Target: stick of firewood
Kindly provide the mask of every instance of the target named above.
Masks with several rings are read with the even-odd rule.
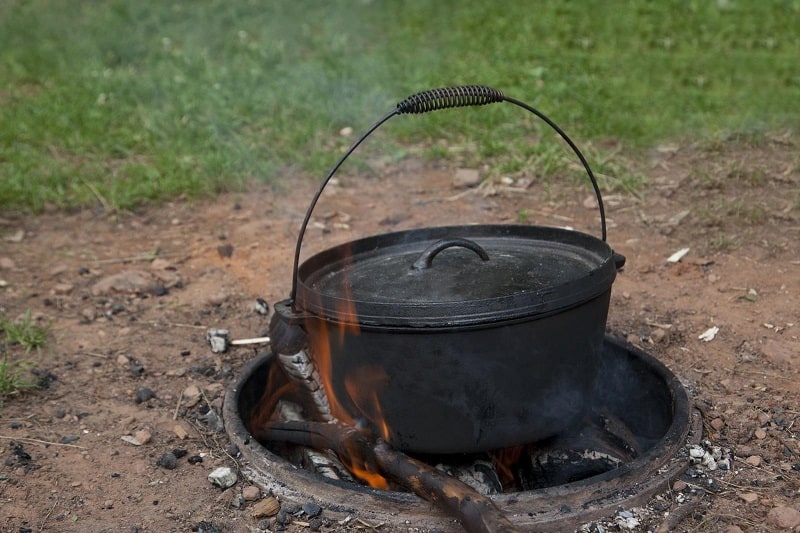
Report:
[[[270,422],[262,427],[254,428],[254,435],[258,440],[290,442],[323,450],[329,449],[334,450],[348,468],[377,472],[418,495],[459,520],[468,533],[516,532],[516,528],[490,498],[482,495],[464,483],[443,473],[392,448],[384,441],[371,438],[366,432],[340,423],[296,422]]]

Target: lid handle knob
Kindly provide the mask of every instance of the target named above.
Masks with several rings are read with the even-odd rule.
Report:
[[[473,241],[462,238],[447,238],[435,242],[425,249],[411,267],[412,270],[420,271],[431,268],[434,257],[444,250],[451,247],[459,247],[466,248],[473,251],[480,257],[482,261],[489,261],[489,255],[480,245]]]

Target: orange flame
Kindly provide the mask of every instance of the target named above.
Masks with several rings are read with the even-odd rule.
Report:
[[[342,346],[347,335],[360,335],[357,310],[351,295],[350,286],[345,283],[342,307],[337,310],[340,318],[334,327],[331,321],[314,319],[312,323],[307,324],[311,346],[311,355],[316,365],[329,401],[332,415],[341,422],[354,426],[359,424],[337,396],[333,384],[333,365],[332,356],[335,346]],[[378,397],[378,391],[386,384],[388,377],[384,371],[377,367],[358,369],[346,377],[343,384],[351,402],[374,424],[385,440],[390,436],[389,427],[384,418]],[[364,464],[347,464],[348,469],[358,478],[374,488],[389,489],[388,481],[368,465]]]
[[[513,469],[518,462],[525,448],[524,444],[496,450],[491,453],[492,461],[501,483],[504,488],[508,488],[514,486],[515,480]]]

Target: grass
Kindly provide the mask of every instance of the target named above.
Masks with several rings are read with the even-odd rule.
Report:
[[[6,398],[20,393],[25,390],[38,387],[37,380],[29,380],[24,376],[35,366],[30,362],[10,359],[8,352],[9,348],[20,347],[26,357],[32,350],[38,350],[46,344],[49,327],[37,324],[29,310],[22,318],[16,321],[10,321],[0,315],[0,331],[3,335],[4,341],[0,346],[0,409]]]
[[[116,209],[180,195],[191,196],[241,188],[253,180],[292,179],[309,174],[320,177],[349,139],[338,134],[344,126],[359,132],[403,97],[426,88],[483,82],[538,107],[568,131],[580,145],[611,138],[635,149],[676,137],[709,138],[797,126],[800,116],[800,32],[795,31],[800,7],[798,0],[666,0],[658,2],[523,1],[493,2],[340,0],[261,3],[247,0],[177,0],[170,2],[119,0],[6,0],[0,4],[0,207],[37,211],[47,204],[63,207],[95,205]],[[501,173],[527,172],[545,176],[563,170],[564,157],[552,148],[550,131],[512,106],[482,107],[397,119],[363,153],[363,161],[387,152],[399,158],[408,146],[422,146],[421,155],[491,161]],[[616,177],[624,190],[636,186],[638,178]],[[436,149],[441,140],[466,151]]]

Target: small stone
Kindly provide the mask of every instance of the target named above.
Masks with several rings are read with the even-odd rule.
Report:
[[[53,292],[58,295],[66,295],[72,292],[74,288],[74,285],[69,283],[59,283],[53,286]]]
[[[6,257],[0,257],[0,269],[5,270],[14,270],[16,269],[16,265],[14,261],[10,258]]]
[[[259,499],[261,495],[260,489],[255,486],[250,485],[242,488],[242,496],[245,501],[255,501]]]
[[[123,354],[119,354],[116,359],[116,363],[120,366],[126,367],[126,366],[130,365],[131,361],[128,357]]]
[[[173,452],[167,452],[162,455],[159,459],[156,464],[161,467],[166,469],[171,470],[175,469],[177,465],[177,458]]]
[[[198,403],[202,396],[201,392],[198,386],[194,384],[191,384],[184,389],[183,394],[183,398],[185,402],[185,407],[192,407]]]
[[[792,346],[788,343],[771,339],[767,339],[760,348],[761,353],[764,358],[771,363],[778,365],[792,364],[794,354],[798,353],[798,347],[796,343]]]
[[[234,250],[233,244],[226,243],[221,245],[217,246],[217,250],[218,254],[221,258],[228,258],[232,257]]]
[[[348,137],[352,136],[353,132],[353,128],[349,126],[347,126],[342,128],[339,132],[340,136],[344,137]]]
[[[188,436],[188,433],[186,429],[180,424],[176,424],[172,429],[173,433],[175,434],[177,438],[181,440],[185,440]]]
[[[767,432],[762,428],[757,428],[754,433],[755,437],[760,440],[762,440],[766,438],[767,434]]]
[[[684,481],[678,480],[677,480],[673,483],[672,487],[673,491],[677,492],[681,492],[686,489],[688,485]]]
[[[188,451],[184,449],[176,448],[172,450],[172,454],[178,459],[185,457],[188,453]]]
[[[140,387],[142,388],[137,389],[135,395],[135,402],[138,404],[146,402],[153,398],[157,396],[154,391],[150,389],[145,387]]]
[[[114,293],[152,293],[161,283],[154,275],[148,272],[137,270],[127,270],[104,278],[100,280],[92,287],[91,291],[93,295],[98,296]]]
[[[238,480],[236,473],[230,467],[220,467],[209,473],[208,478],[209,482],[223,489],[233,486]]]
[[[313,502],[308,502],[302,505],[303,512],[310,518],[313,518],[317,516],[322,512],[322,508],[317,504]]]
[[[246,503],[242,495],[240,494],[235,494],[231,502],[230,506],[235,509],[241,509],[245,507]]]
[[[767,514],[766,523],[781,529],[790,530],[800,526],[800,511],[788,506],[779,506],[771,509]]]
[[[651,340],[657,344],[664,342],[667,337],[667,331],[661,328],[657,328],[653,330],[650,336]]]
[[[207,331],[206,337],[211,347],[212,353],[222,353],[226,351],[230,335],[229,330],[225,329],[212,328]]]
[[[597,199],[594,195],[590,195],[590,196],[585,197],[583,201],[582,202],[583,207],[587,209],[591,209],[592,210],[597,209]]]
[[[711,427],[716,431],[720,431],[725,427],[725,423],[723,419],[721,418],[714,418],[710,423]]]
[[[756,455],[751,455],[745,459],[745,463],[754,467],[759,467],[762,463],[762,459],[760,456]]]
[[[308,526],[311,531],[319,531],[323,525],[323,521],[319,518],[314,518],[309,521],[309,526]]]
[[[752,504],[758,501],[759,497],[756,493],[750,492],[746,492],[748,493],[743,493],[738,495],[739,498],[743,501],[748,504]]]
[[[22,242],[26,234],[24,229],[19,229],[14,233],[6,238],[6,240],[10,242],[17,243]]]
[[[89,323],[94,321],[98,316],[97,310],[92,307],[88,307],[81,310],[80,314],[82,319],[85,323]]]
[[[459,168],[456,171],[451,184],[456,188],[470,188],[475,187],[480,184],[481,180],[478,170],[474,169]]]
[[[253,506],[251,512],[251,516],[256,519],[271,517],[277,515],[281,508],[280,502],[274,497],[270,496],[260,501]]]
[[[152,434],[147,430],[139,430],[135,431],[133,435],[135,439],[143,445],[149,443],[152,439]]]
[[[156,258],[150,263],[150,267],[154,270],[168,270],[173,268],[170,262],[162,258]]]
[[[203,457],[200,455],[195,455],[187,458],[187,462],[190,464],[199,464],[203,462]]]
[[[262,298],[257,298],[255,302],[254,307],[255,312],[261,315],[269,315],[269,304]]]
[[[114,500],[105,500],[102,507],[104,509],[113,509],[114,502],[112,501]]]

